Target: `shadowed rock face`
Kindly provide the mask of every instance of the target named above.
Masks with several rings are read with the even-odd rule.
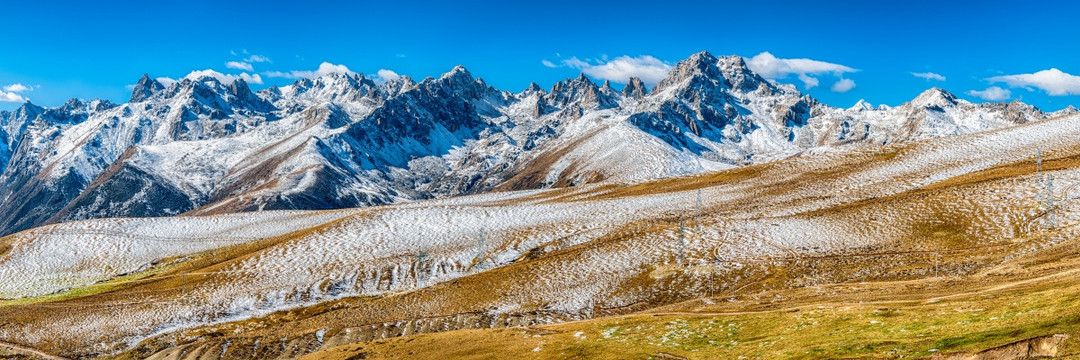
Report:
[[[147,172],[119,161],[114,172],[104,174],[98,178],[100,182],[92,184],[75,199],[49,219],[50,223],[81,219],[97,214],[105,213],[119,217],[151,217],[176,215],[192,209],[194,205],[188,197],[179,189]]]
[[[627,85],[623,88],[622,93],[623,96],[628,98],[641,99],[647,94],[647,89],[645,85],[640,78],[635,77],[631,77]]]
[[[4,198],[3,215],[0,215],[0,221],[4,226],[5,234],[12,233],[45,224],[47,220],[55,216],[57,211],[74,198],[73,194],[77,194],[80,189],[85,188],[86,183],[72,172],[48,182],[31,178],[23,179],[7,189],[10,195]]]
[[[268,209],[322,209],[364,206],[476,193],[497,189],[566,186],[609,179],[633,179],[681,175],[703,170],[702,161],[731,166],[778,159],[820,146],[876,145],[986,130],[1069,113],[1076,109],[1047,114],[1025,103],[971,104],[935,87],[906,105],[876,108],[865,102],[850,109],[832,108],[798,92],[793,86],[769,82],[749,69],[739,56],[717,57],[704,51],[679,62],[651,93],[639,78],[631,78],[620,91],[607,81],[599,86],[584,74],[555,83],[549,92],[534,83],[519,94],[496,90],[459,65],[440,77],[414,81],[406,76],[379,84],[361,75],[333,73],[255,92],[243,80],[225,81],[213,77],[189,78],[166,85],[146,75],[139,79],[127,104],[72,99],[60,107],[47,109],[28,103],[12,112],[0,112],[0,235],[52,222],[114,216],[163,216],[191,210],[191,214]],[[644,171],[615,162],[632,162],[664,169]]]
[[[144,74],[137,83],[133,89],[131,98],[130,98],[129,102],[133,103],[145,101],[151,97],[154,93],[159,92],[165,89],[164,85],[157,81],[150,78],[148,74]]]

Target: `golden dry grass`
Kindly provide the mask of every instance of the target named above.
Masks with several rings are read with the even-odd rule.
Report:
[[[804,217],[856,222],[897,209],[903,214],[888,219],[891,226],[901,230],[898,236],[873,247],[851,249],[848,253],[772,259],[733,271],[718,273],[691,267],[653,266],[632,277],[615,292],[639,289],[669,289],[693,278],[706,284],[690,293],[709,295],[712,301],[690,300],[691,296],[658,292],[647,302],[626,308],[599,309],[598,313],[616,316],[530,329],[466,330],[409,336],[343,346],[316,356],[386,358],[439,356],[446,359],[525,358],[658,358],[665,356],[696,358],[773,357],[809,358],[857,356],[883,357],[930,355],[931,351],[974,351],[1048,333],[1077,333],[1069,321],[1037,321],[1070,303],[1052,303],[1055,297],[1080,297],[1080,288],[1068,282],[1067,272],[1080,267],[1072,259],[1079,258],[1075,242],[1067,242],[1001,265],[1001,259],[1029,245],[1046,243],[1051,236],[1072,236],[1069,228],[1014,239],[1000,233],[994,239],[975,235],[999,225],[996,220],[979,218],[973,211],[987,204],[963,201],[964,195],[986,187],[1006,187],[1017,179],[1032,176],[1023,161],[950,181],[949,186],[931,186],[893,196],[850,203],[798,215]],[[576,258],[589,250],[607,251],[633,239],[618,232],[591,242],[426,289],[355,303],[283,326],[271,336],[296,335],[323,327],[354,326],[360,323],[471,311],[476,305],[506,296],[527,284],[527,276],[549,263]],[[601,186],[602,196],[621,196],[693,189],[738,180],[742,170],[692,177],[662,185],[648,183],[615,190]],[[1024,314],[974,334],[964,322],[972,320],[965,312],[947,313],[944,309],[962,309],[965,302],[1020,312],[1009,304],[1023,298]],[[694,346],[655,345],[662,335],[689,329]],[[743,338],[710,332],[719,321],[734,321],[748,326]],[[646,234],[675,228],[678,218],[650,221]],[[833,324],[824,328],[844,328],[845,332],[813,332],[799,327],[807,321]],[[603,342],[605,332],[614,328],[635,328],[623,334],[622,341]],[[1048,169],[1075,169],[1080,163],[1050,159]],[[444,301],[437,307],[413,308],[437,298]],[[709,341],[729,339],[743,345],[719,346]],[[745,281],[721,288],[723,281],[737,276]],[[898,322],[879,330],[878,317]],[[1027,204],[1014,204],[1013,212],[1025,211]],[[920,321],[920,317],[941,317],[934,322]],[[776,338],[786,338],[785,346],[777,346]],[[1014,299],[1008,304],[987,299]],[[903,333],[916,330],[923,331],[917,336]],[[963,272],[965,276],[937,276]],[[351,324],[333,319],[352,319]],[[843,344],[832,349],[826,344]],[[573,336],[581,331],[585,339]]]
[[[1057,351],[1065,358],[1080,356],[1080,345],[1075,340],[1080,334],[1080,281],[1080,249],[1075,242],[1039,252],[1032,267],[1026,258],[1008,262],[981,273],[959,277],[935,277],[916,280],[834,284],[760,292],[742,296],[694,300],[634,314],[527,328],[465,330],[408,336],[336,347],[309,355],[303,359],[357,359],[426,358],[434,356],[445,359],[559,358],[610,359],[684,358],[691,359],[740,358],[914,358],[940,353],[974,352],[1044,335],[1067,334],[1073,338]]]
[[[253,256],[272,246],[297,239],[345,221],[347,217],[327,223],[275,237],[162,260],[158,265],[141,272],[125,275],[88,286],[80,287],[49,295],[0,302],[0,322],[29,325],[48,326],[54,321],[91,316],[125,316],[126,309],[146,305],[155,302],[179,301],[194,288],[228,283],[230,274],[220,272],[225,266]],[[94,339],[55,339],[51,341],[34,344],[37,348],[58,354],[75,352],[88,347]],[[110,329],[100,329],[105,333],[110,333]],[[119,328],[114,334],[122,334]],[[352,216],[366,216],[362,213]],[[107,341],[114,339],[98,338]]]

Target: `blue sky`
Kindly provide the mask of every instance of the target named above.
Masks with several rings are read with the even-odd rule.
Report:
[[[636,1],[471,1],[464,5],[441,2],[316,2],[238,1],[223,5],[216,1],[86,2],[41,0],[0,4],[7,31],[0,49],[0,101],[0,109],[11,109],[27,98],[40,105],[57,106],[72,97],[126,101],[130,94],[128,87],[145,72],[154,77],[181,78],[195,70],[211,69],[228,74],[257,75],[262,84],[252,88],[291,83],[296,76],[311,76],[325,62],[324,70],[342,69],[369,74],[403,74],[417,79],[441,74],[459,63],[501,90],[521,91],[533,80],[545,87],[584,71],[595,79],[619,79],[638,71],[646,76],[704,49],[718,55],[758,56],[759,69],[784,82],[790,82],[828,104],[846,107],[860,99],[896,106],[932,86],[939,86],[969,100],[1018,99],[1052,111],[1080,101],[1080,53],[1080,27],[1072,25],[1080,7],[1072,2],[941,1],[863,2],[755,1],[724,2]]]

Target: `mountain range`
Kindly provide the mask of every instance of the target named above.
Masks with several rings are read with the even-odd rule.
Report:
[[[753,72],[740,56],[717,57],[703,51],[675,64],[666,78],[650,89],[636,77],[618,91],[608,82],[598,85],[584,75],[558,82],[549,91],[534,83],[519,93],[495,89],[459,65],[443,75],[415,81],[406,76],[381,83],[357,73],[332,73],[254,92],[244,80],[202,74],[171,82],[142,76],[127,103],[73,99],[54,109],[27,103],[12,112],[0,112],[0,235],[43,225],[80,219],[215,214],[280,209],[339,209],[496,191],[564,187],[604,181],[633,181],[669,177],[767,162],[804,154],[941,137],[1002,128],[1076,112],[1073,107],[1050,113],[1020,102],[975,104],[958,98],[943,89],[931,88],[899,107],[875,106],[863,101],[850,108],[831,107],[799,92],[793,85],[772,82]]]
[[[667,77],[652,87],[635,78],[620,89],[579,76],[544,89],[534,83],[519,93],[499,91],[459,66],[437,78],[379,81],[354,73],[334,73],[253,92],[244,81],[205,70],[178,80],[143,76],[126,104],[80,99],[49,109],[29,104],[0,115],[0,227],[0,287],[0,358],[205,359],[598,358],[710,359],[749,358],[972,358],[1074,356],[1080,305],[1080,226],[1080,114],[1073,108],[1048,113],[1020,102],[974,104],[935,87],[898,106],[834,107],[757,74],[738,56],[716,57],[703,51],[674,65]]]

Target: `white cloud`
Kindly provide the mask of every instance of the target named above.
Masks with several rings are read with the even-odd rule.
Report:
[[[19,103],[26,102],[28,99],[18,94],[18,92],[29,91],[33,91],[33,87],[29,87],[19,83],[7,85],[2,87],[3,91],[0,91],[0,102],[17,102]]]
[[[631,77],[637,77],[650,86],[656,84],[666,76],[671,66],[656,58],[648,55],[638,57],[622,56],[607,61],[605,55],[600,59],[581,60],[576,57],[562,60],[560,65],[547,60],[542,60],[541,64],[548,67],[568,67],[581,70],[585,74],[597,79],[606,80],[618,83],[628,83]]]
[[[385,69],[381,69],[377,71],[375,79],[376,81],[381,83],[389,81],[396,79],[401,76],[395,72],[391,70]]]
[[[242,73],[239,75],[245,82],[249,83],[258,84],[263,84],[263,81],[260,75],[256,74],[252,75],[250,75],[246,73]]]
[[[664,78],[670,70],[671,66],[652,56],[645,55],[635,58],[627,56],[621,56],[616,58],[601,65],[587,67],[582,69],[584,73],[596,78],[622,83],[628,83],[631,77],[637,77],[650,86],[656,84]]]
[[[18,94],[11,92],[0,91],[0,102],[16,102],[20,103],[28,101],[23,97]]]
[[[819,80],[816,78],[809,76],[805,74],[799,74],[798,76],[799,80],[803,81],[806,89],[809,89],[815,87],[819,85]]]
[[[847,92],[851,90],[856,87],[855,82],[850,79],[844,78],[838,81],[831,86],[830,90],[842,93]]]
[[[849,73],[859,71],[848,66],[811,59],[801,58],[785,59],[777,58],[769,52],[763,52],[745,61],[751,70],[768,79],[774,80],[781,79],[793,74],[797,75],[800,80],[804,82],[806,89],[816,86],[820,83],[817,78],[811,75],[832,74],[837,77],[841,77],[845,73]],[[845,83],[839,86],[834,83],[833,90],[847,88],[841,92],[849,90],[854,87],[854,82],[849,79],[842,79],[836,84]]]
[[[591,66],[588,62],[583,61],[579,59],[576,56],[569,59],[563,60],[562,63],[567,66],[575,68],[579,68],[579,69]]]
[[[1011,93],[1008,89],[1004,89],[996,86],[992,86],[984,90],[979,91],[977,90],[971,90],[965,93],[971,96],[975,96],[988,101],[1000,101],[1008,99],[1011,97]]]
[[[231,84],[238,79],[241,79],[248,83],[257,84],[262,84],[263,82],[261,76],[257,74],[251,75],[246,73],[242,73],[238,75],[230,74],[225,74],[209,69],[192,71],[182,79],[195,80],[205,77],[211,77],[226,85]],[[178,80],[166,77],[160,77],[155,79],[166,86],[170,86]]]
[[[947,79],[942,75],[931,72],[927,72],[921,73],[911,72],[912,75],[916,77],[922,78],[928,81],[933,80],[941,81],[945,81]]]
[[[269,77],[275,77],[295,79],[304,78],[313,78],[332,73],[351,74],[356,74],[344,65],[336,64],[332,64],[328,62],[322,62],[316,71],[302,70],[295,70],[287,72],[275,71],[265,72],[264,74]]]
[[[262,62],[273,63],[270,59],[264,55],[252,54],[245,48],[238,52],[234,50],[230,50],[230,54],[233,56],[244,56],[241,62],[249,63],[264,63]],[[239,68],[241,69],[251,71],[248,69]]]
[[[166,87],[168,87],[172,85],[177,82],[176,80],[171,78],[165,77],[159,77],[155,79],[157,81]]]
[[[763,52],[747,60],[747,66],[759,74],[764,77],[773,79],[782,78],[790,74],[811,74],[816,75],[821,74],[832,73],[838,76],[850,72],[855,72],[856,70],[847,66],[815,60],[802,58],[794,59],[783,59],[777,58],[769,52]]]
[[[268,62],[273,63],[270,59],[265,56],[259,55],[254,55],[254,54],[244,59],[245,62],[252,63],[259,63]]]
[[[20,83],[17,83],[9,85],[3,87],[4,92],[13,92],[32,91],[33,89],[34,88],[30,87],[24,85]]]
[[[225,64],[227,68],[243,70],[248,71],[253,71],[253,67],[250,63],[244,62],[230,61]]]
[[[1051,96],[1080,95],[1080,77],[1063,72],[1055,68],[1030,74],[1022,74],[997,76],[987,79],[991,82],[1002,82],[1014,87],[1037,88],[1044,90]]]

